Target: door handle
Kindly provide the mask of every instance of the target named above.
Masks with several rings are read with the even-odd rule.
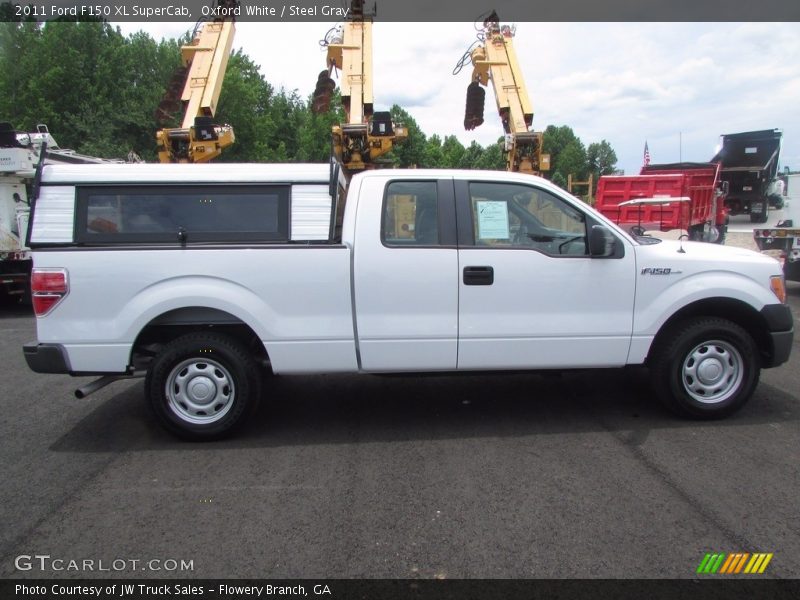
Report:
[[[466,266],[463,271],[463,281],[464,285],[492,285],[494,281],[494,269],[490,266]]]

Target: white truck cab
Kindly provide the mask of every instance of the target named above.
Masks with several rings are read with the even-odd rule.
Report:
[[[375,170],[354,176],[345,197],[342,182],[328,165],[192,165],[46,166],[32,218],[33,294],[38,340],[23,349],[34,372],[104,376],[78,394],[84,395],[115,378],[146,375],[145,394],[162,424],[178,435],[202,440],[230,433],[270,388],[264,374],[341,372],[398,373],[597,368],[646,363],[651,369],[657,394],[673,410],[699,418],[724,417],[741,407],[753,393],[761,369],[780,365],[789,358],[794,327],[778,262],[759,253],[699,243],[633,238],[579,200],[541,178],[514,173],[440,170]]]

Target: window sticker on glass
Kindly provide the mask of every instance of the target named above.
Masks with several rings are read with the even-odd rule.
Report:
[[[505,201],[496,201],[480,200],[476,202],[478,226],[478,236],[480,240],[495,239],[510,239],[510,234],[509,227],[508,206]]]

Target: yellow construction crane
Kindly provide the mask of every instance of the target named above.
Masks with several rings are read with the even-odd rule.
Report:
[[[223,149],[234,143],[234,132],[232,126],[215,124],[214,117],[235,33],[234,18],[240,9],[238,0],[217,0],[216,8],[212,9],[213,21],[199,22],[191,42],[181,48],[183,67],[177,71],[163,100],[159,106],[156,117],[161,124],[171,119],[172,115],[180,110],[183,114],[181,128],[163,128],[156,133],[159,161],[163,163],[187,163],[206,162],[220,155]]]
[[[329,110],[331,96],[336,84],[330,75],[336,71],[340,73],[341,96],[345,114],[345,123],[332,127],[332,153],[348,172],[355,172],[377,166],[377,159],[390,151],[395,143],[408,137],[406,127],[393,123],[389,112],[373,112],[372,24],[375,11],[365,12],[363,0],[352,0],[346,21],[339,27],[331,29],[320,43],[327,49],[326,70],[320,72],[312,103],[312,109],[316,114]]]
[[[513,45],[514,27],[500,24],[497,13],[493,11],[484,21],[477,40],[467,51],[454,69],[453,74],[458,74],[465,65],[471,62],[473,66],[472,79],[467,91],[464,126],[466,130],[473,130],[484,122],[485,91],[482,86],[488,86],[490,80],[494,89],[498,110],[505,131],[504,148],[506,152],[507,169],[510,171],[537,174],[550,169],[550,156],[541,152],[543,133],[530,130],[533,118],[533,110]]]

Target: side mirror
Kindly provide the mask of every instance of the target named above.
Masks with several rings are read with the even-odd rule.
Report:
[[[592,225],[589,235],[589,251],[591,257],[598,258],[613,257],[616,253],[617,238],[607,228],[601,225]]]

